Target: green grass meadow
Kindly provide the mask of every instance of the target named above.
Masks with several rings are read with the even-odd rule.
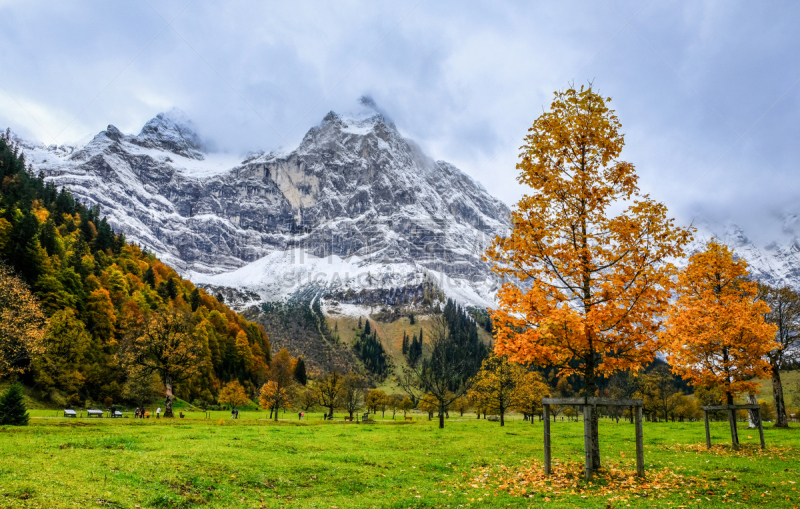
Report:
[[[646,468],[652,473],[668,467],[703,481],[696,486],[677,493],[654,490],[632,494],[628,500],[609,502],[610,497],[579,494],[588,485],[576,480],[575,493],[535,492],[528,498],[508,495],[507,491],[472,481],[476,471],[490,471],[501,465],[514,468],[543,458],[541,421],[532,424],[513,418],[504,426],[470,416],[449,418],[443,431],[423,414],[414,414],[414,422],[379,420],[375,424],[323,422],[318,412],[299,423],[295,413],[276,423],[266,420],[265,412],[241,412],[239,421],[230,421],[230,412],[214,412],[208,420],[200,413],[189,413],[186,419],[63,419],[51,410],[32,410],[30,427],[0,427],[0,507],[262,507],[364,508],[369,507],[679,507],[736,505],[766,507],[799,507],[800,427],[787,430],[766,428],[767,453],[758,451],[758,432],[740,429],[744,452],[730,455],[727,422],[712,422],[713,441],[721,446],[707,452],[703,447],[681,445],[704,443],[703,423],[644,423]],[[601,444],[604,461],[634,471],[633,426],[622,421],[601,420]],[[553,454],[556,461],[582,460],[582,422],[558,422],[552,425]]]

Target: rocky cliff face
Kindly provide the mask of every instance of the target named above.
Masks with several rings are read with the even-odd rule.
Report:
[[[498,285],[481,256],[488,242],[507,228],[509,209],[464,173],[446,162],[432,160],[410,141],[401,136],[392,122],[375,110],[350,118],[332,112],[307,133],[297,149],[288,153],[258,153],[241,160],[207,152],[191,125],[178,111],[159,115],[147,123],[138,135],[125,135],[111,125],[83,147],[46,147],[23,143],[28,161],[59,186],[68,186],[78,198],[100,206],[113,226],[201,283],[245,289],[268,301],[283,297],[310,283],[339,290],[399,287],[433,279],[450,295],[467,304],[489,305]]]

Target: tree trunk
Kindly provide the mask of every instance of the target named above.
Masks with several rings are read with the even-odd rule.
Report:
[[[754,429],[758,428],[758,415],[756,410],[748,410],[748,429]],[[747,399],[747,404],[758,404],[755,394],[748,394]]]
[[[330,405],[329,408],[329,414],[331,421],[333,417],[333,405]]]
[[[779,427],[784,428],[788,427],[788,420],[787,416],[783,389],[779,371],[776,365],[773,365],[772,370],[772,381],[776,419],[774,427]]]
[[[501,427],[504,426],[504,409],[501,404],[499,411],[500,409],[500,423]]]
[[[276,404],[274,415],[274,421],[277,422],[278,420],[278,411],[279,409]]]
[[[174,397],[173,394],[171,377],[167,376],[165,379],[166,396],[165,401],[165,412],[164,417],[169,418],[174,418],[172,407]]]
[[[591,424],[590,422],[592,451],[591,450],[592,470],[597,470],[601,468],[599,445],[599,422],[597,408],[593,407],[591,414]],[[594,365],[594,357],[587,359],[585,372],[586,386],[586,397],[593,397],[597,389],[595,378]]]
[[[732,445],[734,449],[738,449],[739,445],[737,423],[736,418],[736,414],[735,410],[729,410],[728,413],[729,420],[729,424],[731,432]],[[726,400],[727,405],[733,405],[734,401],[733,394],[728,392]]]

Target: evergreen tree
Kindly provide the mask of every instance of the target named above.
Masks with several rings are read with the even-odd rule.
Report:
[[[361,317],[359,317],[358,324],[358,329],[361,330],[362,328],[362,322]]]
[[[415,317],[413,313],[411,313],[409,317],[409,321],[410,325],[414,325],[416,322]]]
[[[370,324],[368,320],[365,321],[364,330],[364,334],[365,336],[369,336],[371,333],[371,329]]]
[[[174,278],[169,278],[166,285],[166,292],[170,299],[175,299],[178,294],[178,289],[177,284]]]
[[[415,366],[422,355],[422,340],[418,339],[416,335],[414,335],[407,349],[406,356],[408,362],[411,367]]]
[[[13,383],[0,399],[0,425],[14,425],[19,426],[28,424],[29,417],[27,411],[22,392],[22,385],[19,383]]]
[[[191,293],[189,301],[193,312],[196,311],[200,304],[201,300],[199,291],[196,287]]]
[[[104,251],[112,248],[114,235],[112,230],[106,219],[104,217],[99,223],[97,227],[97,235],[95,239],[95,247],[97,250]]]
[[[357,335],[354,342],[353,347],[368,370],[382,377],[386,375],[391,368],[390,360],[382,344],[374,331],[369,336],[366,332],[367,329],[365,325],[365,331]]]
[[[152,288],[155,288],[156,284],[155,274],[153,270],[152,266],[149,266],[143,277],[143,282],[147,284]]]
[[[293,374],[294,379],[301,385],[307,385],[307,376],[305,364],[304,359],[300,356],[297,360],[295,368]]]

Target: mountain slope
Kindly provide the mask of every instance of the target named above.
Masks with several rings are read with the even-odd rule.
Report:
[[[199,369],[187,379],[177,381],[177,393],[185,399],[212,402],[224,382],[239,380],[252,392],[261,380],[270,360],[270,343],[262,328],[247,320],[178,274],[151,254],[126,241],[124,235],[114,232],[96,208],[87,208],[66,189],[59,189],[30,173],[16,147],[12,147],[0,136],[0,257],[33,292],[50,323],[41,351],[4,348],[1,352],[22,375],[22,381],[35,388],[35,394],[57,406],[123,403],[139,404],[156,395],[158,385],[139,370],[127,370],[124,352],[142,332],[142,328],[154,313],[176,322],[194,342],[193,352],[181,354],[194,359]],[[11,280],[10,270],[3,269],[4,285]],[[181,344],[193,344],[190,339],[180,339]],[[173,352],[182,350],[172,343]],[[3,308],[4,315],[14,310]],[[174,332],[173,343],[180,332]]]
[[[312,281],[331,290],[397,288],[433,279],[449,295],[467,304],[490,305],[498,283],[481,256],[488,242],[507,228],[509,209],[461,171],[446,162],[433,160],[399,134],[394,124],[374,109],[361,116],[345,117],[332,112],[306,134],[297,149],[286,154],[260,153],[238,162],[232,158],[206,152],[200,138],[181,114],[173,111],[150,120],[137,136],[125,135],[111,125],[82,148],[25,145],[27,158],[57,186],[67,186],[80,199],[100,205],[111,225],[200,283],[255,292],[264,301],[286,298]]]

